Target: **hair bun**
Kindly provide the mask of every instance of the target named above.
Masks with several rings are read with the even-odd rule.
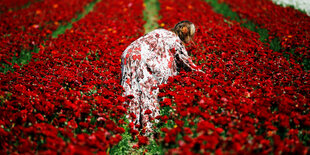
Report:
[[[187,32],[188,34],[188,30],[187,26],[182,27],[182,31],[181,29],[182,33],[186,34]]]
[[[193,23],[189,21],[185,20],[186,21],[182,21],[176,24],[174,28],[171,30],[176,33],[183,42],[187,43],[191,40],[195,33],[195,27]]]

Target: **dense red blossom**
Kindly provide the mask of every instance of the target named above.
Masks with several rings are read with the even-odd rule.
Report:
[[[142,136],[139,135],[138,138],[138,145],[140,146],[149,144],[148,143],[148,137]]]
[[[270,37],[268,38],[270,41],[276,37],[278,37],[280,41],[282,47],[281,51],[287,54],[292,58],[297,59],[298,62],[302,62],[302,59],[309,59],[310,57],[309,53],[310,47],[310,17],[306,14],[299,11],[291,7],[282,7],[273,3],[272,1],[268,0],[217,0],[220,2],[224,2],[228,4],[232,10],[238,13],[241,17],[252,21],[257,24],[261,27],[267,29],[269,32]],[[295,48],[294,55],[288,52]]]
[[[56,30],[59,26],[68,24],[72,18],[77,18],[76,14],[83,12],[83,7],[92,0],[46,0],[38,2],[32,4],[27,8],[22,9],[15,11],[11,11],[0,14],[0,33],[2,37],[0,39],[0,45],[1,49],[0,56],[0,61],[9,64],[13,57],[19,58],[22,50],[33,50],[34,47],[43,48],[42,44],[43,44],[45,39],[51,38],[52,32]],[[14,0],[9,2],[12,3],[18,1]],[[21,0],[19,0],[22,3],[26,3]],[[3,2],[8,5],[9,3],[5,3],[6,1]],[[35,1],[33,0],[27,0],[30,1]]]
[[[259,35],[241,27],[239,23],[225,18],[221,15],[213,12],[211,7],[203,1],[197,0],[187,1],[161,0],[160,20],[158,24],[171,29],[177,21],[184,20],[192,21],[198,27],[195,36],[195,45],[188,46],[189,51],[192,55],[194,60],[207,74],[181,72],[178,76],[168,79],[170,83],[161,86],[160,97],[165,97],[161,103],[163,114],[160,121],[165,124],[161,131],[165,133],[160,142],[165,146],[169,145],[169,153],[186,153],[190,152],[207,153],[253,153],[258,151],[264,153],[287,153],[298,152],[298,148],[305,154],[310,150],[295,132],[308,133],[306,122],[310,119],[301,120],[309,116],[309,89],[304,86],[309,84],[308,72],[303,70],[301,65],[295,63],[294,59],[288,60],[280,53],[271,50],[259,41]],[[283,28],[290,24],[274,25]],[[259,4],[253,8],[262,9]],[[290,19],[281,15],[281,19]],[[172,121],[174,125],[167,128]],[[272,10],[268,10],[269,14],[273,14]],[[301,36],[306,34],[300,31]],[[302,42],[307,40],[299,38]]]
[[[301,65],[295,63],[294,59],[287,60],[280,52],[272,51],[259,41],[259,35],[241,27],[239,23],[232,21],[212,11],[211,7],[203,0],[160,0],[161,6],[159,24],[168,30],[181,20],[191,20],[196,26],[195,44],[188,45],[187,49],[194,61],[205,73],[195,72],[187,73],[181,70],[179,75],[168,79],[168,83],[160,86],[161,116],[156,117],[154,132],[154,138],[140,136],[143,131],[134,130],[134,123],[126,124],[125,116],[136,118],[134,114],[128,114],[128,106],[123,102],[131,100],[133,96],[122,97],[123,89],[120,83],[121,68],[120,57],[125,48],[144,33],[143,26],[143,0],[110,0],[97,3],[93,11],[74,24],[72,28],[54,40],[48,36],[61,24],[65,24],[90,1],[71,0],[61,1],[46,0],[34,3],[27,8],[1,12],[1,61],[14,66],[15,72],[0,73],[0,153],[43,154],[55,154],[59,153],[74,154],[105,153],[122,140],[127,131],[138,144],[132,147],[137,148],[144,147],[154,140],[169,154],[199,153],[204,154],[212,153],[219,154],[231,153],[240,154],[251,154],[255,153],[266,154],[305,154],[309,153],[309,142],[306,142],[310,127],[309,100],[309,73],[303,70]],[[300,31],[291,37],[300,40],[300,44],[293,41],[283,40],[288,34],[282,33],[282,29],[270,26],[270,34],[281,38],[285,45],[302,45],[305,47],[294,49],[302,53],[308,49],[307,33]],[[21,67],[11,64],[9,60],[23,49],[30,49],[35,46],[41,47],[39,53],[33,53],[33,58],[28,65]],[[269,12],[280,9],[262,0],[253,12],[270,6]],[[262,16],[253,18],[245,17],[266,25],[271,24]],[[290,35],[293,29],[287,22],[281,25],[287,29]],[[7,7],[19,7],[27,1],[20,0],[21,4]],[[149,115],[152,111],[146,110],[144,114]],[[288,9],[288,14],[294,11]],[[282,18],[287,20],[288,16]]]
[[[0,75],[1,115],[0,113],[1,127],[0,132],[2,153],[50,153],[54,154],[58,152],[71,153],[86,153],[104,151],[119,143],[122,138],[121,134],[126,130],[121,127],[124,123],[121,119],[126,113],[125,98],[121,96],[123,89],[120,84],[120,56],[123,50],[135,39],[143,34],[143,26],[142,13],[143,5],[142,1],[134,1],[128,0],[114,1],[98,2],[93,11],[77,22],[73,24],[73,28],[67,31],[55,39],[47,40],[38,53],[33,53],[33,58],[29,64],[15,71]],[[29,11],[31,15],[37,8],[41,11],[38,16],[28,18],[27,22],[33,22],[37,21],[48,25],[40,32],[31,34],[41,36],[47,30],[55,30],[48,21],[68,21],[73,18],[75,13],[82,9],[88,1],[68,0],[70,1],[44,1],[33,4],[28,8],[7,16],[17,16],[22,19],[9,24],[8,29],[12,23],[16,27],[26,25],[22,23],[27,17],[17,15]],[[1,27],[3,33],[9,32],[7,28]],[[58,4],[57,8],[51,10],[52,4]],[[16,33],[25,33],[16,28]],[[66,5],[70,5],[72,9],[66,9]],[[47,19],[36,19],[41,16]],[[1,22],[7,21],[1,18]],[[29,30],[24,34],[30,34]],[[26,39],[32,40],[25,35]],[[1,14],[3,18],[7,15]],[[15,37],[20,38],[17,34]],[[63,10],[71,10],[66,12]]]
[[[22,8],[25,7],[30,4],[36,2],[40,0],[1,0],[0,3],[1,8],[0,9],[0,13],[4,13],[8,11],[11,12]]]

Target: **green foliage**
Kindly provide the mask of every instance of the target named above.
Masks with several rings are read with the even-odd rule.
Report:
[[[5,96],[0,95],[0,105],[1,107],[6,105],[4,104],[7,100],[11,99],[12,93],[8,92],[9,93],[5,94]],[[2,124],[1,126],[3,126]]]
[[[281,46],[280,43],[279,38],[275,37],[277,38],[274,38],[274,39],[270,41],[270,48],[274,51],[280,52],[279,51],[281,50]]]
[[[232,11],[227,4],[223,3],[218,3],[218,1],[216,0],[204,0],[207,2],[212,6],[214,11],[225,16],[225,17],[230,19],[241,23],[241,26],[246,28],[254,32],[257,32],[260,36],[260,41],[266,43],[267,43],[269,35],[268,34],[268,30],[266,29],[261,28],[251,21],[250,21],[246,19],[241,19],[238,15],[237,13]],[[224,21],[225,22],[230,23],[225,18]],[[274,47],[270,48],[273,49],[273,48]]]
[[[4,68],[0,67],[0,72],[4,73],[8,73],[6,72],[10,71],[12,72],[16,70],[12,67],[16,64],[20,66],[21,67],[22,67],[30,62],[30,61],[32,57],[32,52],[37,53],[39,52],[39,48],[35,46],[33,49],[34,50],[22,50],[20,54],[19,53],[19,57],[14,56],[10,62],[12,63],[12,65],[6,64],[8,63],[1,62],[2,66],[4,66]]]
[[[304,131],[299,131],[298,136],[299,138],[305,146],[310,146],[310,135],[308,131],[307,133],[305,129]],[[308,130],[309,132],[309,129]]]
[[[34,2],[28,1],[30,2],[28,2],[24,5],[19,8],[18,8],[15,10],[19,9],[23,9],[28,8],[31,4],[42,1],[43,0],[38,0]]]
[[[125,128],[124,126],[125,131],[122,135],[122,139],[118,144],[113,147],[108,151],[106,152],[110,152],[108,153],[112,155],[116,154],[114,155],[121,154],[129,154],[131,149],[132,149],[132,146],[130,146],[130,142],[131,138],[132,138],[130,134],[129,129],[126,125]]]
[[[164,150],[162,145],[158,145],[153,138],[152,140],[151,138],[150,143],[147,147],[148,152],[146,154],[158,155],[162,155],[164,154]]]
[[[157,144],[153,138],[151,138],[152,136],[149,137],[149,145],[145,146],[141,146],[138,148],[134,148],[132,147],[138,143],[138,139],[136,137],[135,141],[131,135],[129,126],[127,125],[125,125],[130,123],[129,122],[125,115],[121,118],[127,123],[123,125],[122,126],[125,130],[125,132],[120,136],[122,136],[122,140],[116,145],[111,148],[109,148],[107,152],[112,155],[125,154],[151,154],[160,155],[164,154],[163,149],[163,148],[161,145]],[[155,129],[155,132],[160,132],[158,127],[156,131]]]
[[[84,11],[80,13],[77,14],[77,17],[72,19],[71,22],[70,22],[66,25],[60,25],[52,34],[52,38],[57,38],[58,36],[59,35],[64,33],[67,29],[71,29],[72,27],[72,23],[76,22],[83,18],[85,16],[91,11],[92,11],[96,3],[100,2],[100,0],[95,0],[93,1],[87,5],[85,7]]]
[[[72,27],[72,23],[70,23],[66,25],[62,25],[57,28],[57,30],[55,30],[52,34],[52,38],[57,38],[58,36],[59,35],[64,33],[67,29],[71,29]]]
[[[306,59],[302,59],[304,60],[300,63],[304,66],[304,69],[308,71],[309,69],[310,71],[310,59],[304,58]]]
[[[255,24],[251,21],[245,20],[247,19],[242,19],[243,24],[242,22],[241,26],[246,28],[254,32],[257,32],[259,34],[260,38],[259,38],[261,42],[266,43],[268,43],[268,36],[269,38],[268,30],[266,29],[261,28]]]
[[[147,33],[159,27],[157,21],[159,18],[159,17],[158,13],[160,9],[160,5],[158,1],[159,0],[144,0],[145,8],[143,13],[144,15],[144,19],[146,22],[144,26],[145,32],[146,33]]]
[[[86,95],[86,96],[90,96],[97,93],[97,88],[95,85],[92,89],[87,92],[85,92],[85,93],[81,91],[80,94],[81,92],[81,96]]]
[[[218,3],[217,0],[204,0],[207,2],[212,6],[214,11],[225,16],[226,17],[232,19],[230,20],[234,20],[240,22],[240,19],[237,13],[232,11],[227,4],[223,3]]]

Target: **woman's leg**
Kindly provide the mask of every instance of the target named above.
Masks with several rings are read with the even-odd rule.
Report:
[[[132,56],[132,53],[128,53],[128,56],[127,54],[123,57],[122,58],[122,79],[121,84],[123,87],[125,91],[123,94],[123,96],[133,95],[134,97],[128,104],[129,108],[127,117],[130,123],[132,122],[135,125],[141,126],[140,121],[141,123],[140,116],[141,110],[140,106],[141,90],[139,84],[137,75],[137,71],[140,65],[140,61],[136,59],[134,60]],[[138,129],[135,126],[134,129]]]
[[[153,130],[153,123],[155,119],[155,117],[159,115],[159,104],[157,99],[159,90],[158,91],[157,84],[158,82],[148,70],[146,64],[142,62],[138,77],[139,84],[142,92],[141,95],[141,102],[140,106],[141,110],[141,123],[143,128],[143,132],[145,132],[145,135],[150,135],[150,134]]]
[[[135,115],[136,119],[128,117],[129,121],[134,123],[136,125],[140,126],[140,130],[142,128],[146,135],[149,135],[152,131],[152,123],[155,117],[159,115],[159,104],[157,99],[159,90],[157,89],[158,82],[153,76],[151,72],[148,71],[147,66],[141,59],[141,55],[136,51],[132,51],[127,56],[126,54],[122,61],[122,85],[125,89],[124,96],[133,95],[134,97],[129,104],[129,114],[132,113]]]

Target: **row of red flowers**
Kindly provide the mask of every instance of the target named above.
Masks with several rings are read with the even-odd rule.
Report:
[[[281,53],[275,52],[263,46],[257,34],[240,27],[239,23],[233,22],[214,12],[208,4],[199,0],[185,1],[161,0],[161,13],[162,19],[158,23],[168,29],[181,20],[190,20],[198,27],[195,39],[196,45],[190,45],[188,49],[195,61],[207,74],[182,72],[179,76],[169,79],[169,83],[162,86],[160,96],[164,98],[161,104],[161,111],[160,122],[156,124],[158,133],[155,137],[161,148],[172,153],[192,152],[201,153],[288,153],[292,152],[306,154],[309,149],[307,140],[310,125],[309,114],[309,75],[293,60],[286,60]],[[121,96],[123,90],[119,83],[120,77],[120,63],[119,59],[122,52],[132,41],[143,34],[143,24],[142,17],[143,1],[122,0],[118,1],[108,0],[97,4],[94,11],[78,22],[74,24],[72,29],[61,35],[57,39],[47,40],[44,46],[40,46],[40,53],[33,53],[33,60],[21,69],[16,66],[16,71],[5,74],[0,73],[0,145],[2,153],[63,153],[98,153],[106,151],[120,141],[124,132],[126,107],[123,103],[128,99]],[[138,136],[138,145],[148,145],[148,137]],[[137,135],[138,131],[130,130],[133,135]],[[66,14],[59,14],[60,18],[65,18]]]
[[[37,1],[39,0],[1,0],[0,3],[1,8],[0,9],[0,13],[4,13],[8,11],[14,11],[20,9],[26,5],[28,5]]]
[[[95,10],[73,25],[72,29],[67,31],[56,39],[48,40],[38,53],[33,53],[33,60],[22,68],[6,74],[0,74],[0,96],[1,100],[0,111],[0,149],[2,153],[65,153],[98,153],[106,150],[119,142],[123,138],[120,134],[124,132],[124,116],[127,110],[123,104],[126,99],[121,96],[123,90],[120,84],[120,56],[123,50],[135,39],[143,34],[143,26],[144,22],[142,19],[143,1],[123,0],[118,1],[108,0],[96,4]],[[66,18],[67,14],[59,14],[60,18]]]
[[[241,18],[245,18],[250,20],[254,22],[259,25],[259,26],[268,30],[270,35],[269,39],[270,41],[276,37],[278,37],[280,41],[282,47],[281,51],[284,52],[300,62],[304,59],[309,59],[310,57],[309,53],[310,47],[310,17],[305,14],[298,11],[291,7],[282,7],[275,4],[270,0],[217,0],[220,2],[224,2],[228,4],[232,10],[238,13]],[[289,52],[295,49],[295,55]]]
[[[7,12],[0,15],[0,36],[1,34],[0,42],[0,46],[1,50],[0,55],[0,60],[2,63],[6,63],[11,66],[11,61],[14,56],[18,58],[22,50],[33,50],[35,46],[38,47],[43,44],[45,39],[51,38],[51,33],[57,29],[61,25],[65,25],[69,23],[71,19],[76,17],[77,13],[83,11],[85,5],[93,0],[43,0],[45,1],[38,2],[31,4],[28,8],[22,9],[15,11]]]
[[[308,154],[309,150],[310,118],[309,109],[309,73],[302,70],[301,65],[295,63],[293,59],[288,60],[280,53],[271,50],[259,41],[259,35],[241,27],[239,23],[226,19],[221,15],[214,12],[208,4],[200,0],[189,1],[185,0],[161,0],[160,20],[158,24],[165,25],[165,28],[170,28],[179,20],[189,20],[194,22],[198,30],[195,37],[196,46],[192,45],[187,48],[193,56],[194,60],[207,74],[182,72],[178,77],[170,78],[168,84],[161,86],[160,96],[164,98],[161,104],[161,122],[156,125],[164,132],[158,140],[162,147],[171,153],[188,153],[192,152],[201,153],[259,153],[266,154],[293,153]],[[264,8],[258,4],[253,8]],[[306,32],[300,32],[304,37]],[[277,25],[280,27],[289,25]],[[300,38],[300,42],[306,41]]]

